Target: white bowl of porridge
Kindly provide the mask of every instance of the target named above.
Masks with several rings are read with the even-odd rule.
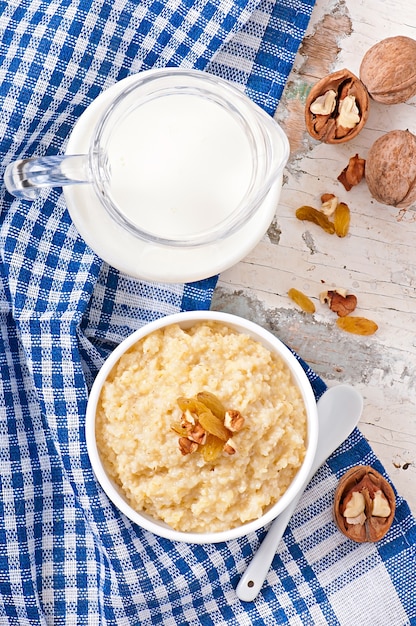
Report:
[[[202,544],[232,540],[261,528],[278,516],[298,493],[311,468],[317,445],[318,428],[316,403],[310,383],[300,363],[288,348],[271,333],[258,325],[235,315],[211,311],[195,311],[170,315],[145,325],[122,342],[105,362],[95,380],[89,396],[86,419],[86,434],[89,457],[96,477],[109,498],[129,519],[148,531],[171,540]]]

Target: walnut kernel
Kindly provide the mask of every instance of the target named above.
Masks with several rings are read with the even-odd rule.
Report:
[[[333,194],[323,194],[321,197],[321,203],[320,211],[324,213],[328,217],[332,217],[335,211],[338,204],[338,197]]]
[[[352,294],[348,294],[343,290],[336,289],[334,290],[329,290],[320,294],[319,298],[322,304],[327,304],[332,311],[336,312],[338,316],[345,317],[355,310],[357,304],[357,300],[356,296]]]
[[[232,410],[230,409],[225,412],[224,420],[224,424],[227,429],[234,433],[240,431],[244,424],[244,418],[240,412],[236,410]]]

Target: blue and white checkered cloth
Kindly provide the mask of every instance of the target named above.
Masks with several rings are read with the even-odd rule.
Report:
[[[331,518],[331,501],[337,479],[350,466],[363,462],[384,471],[357,429],[314,477],[279,548],[263,590],[254,603],[240,603],[233,590],[265,531],[224,544],[205,546],[170,543],[136,527],[115,510],[95,481],[86,451],[84,421],[88,390],[100,365],[116,344],[145,322],[182,309],[209,308],[216,278],[186,285],[151,284],[125,277],[98,259],[77,234],[58,190],[46,192],[32,204],[12,199],[2,187],[0,193],[0,250],[1,254],[0,339],[0,625],[33,626],[69,625],[78,626],[218,625],[285,624],[293,625],[342,624],[393,625],[416,624],[415,551],[415,523],[404,500],[398,497],[396,520],[387,537],[375,545],[353,544],[337,531]],[[310,16],[314,0],[9,0],[0,2],[0,134],[2,170],[14,158],[62,152],[75,121],[98,94],[125,76],[151,67],[168,65],[200,68],[244,86],[247,94],[270,114],[274,112]],[[305,365],[317,397],[326,387]]]

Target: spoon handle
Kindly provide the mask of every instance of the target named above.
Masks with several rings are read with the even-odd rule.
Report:
[[[258,594],[265,580],[280,541],[305,488],[319,468],[333,451],[347,438],[357,424],[361,415],[363,406],[363,398],[352,386],[344,384],[328,389],[321,397],[318,402],[318,416],[319,428],[318,447],[315,458],[308,476],[297,497],[289,505],[273,522],[262,543],[242,576],[236,589],[237,596],[244,601],[253,601]],[[330,425],[336,419],[336,428]]]
[[[273,522],[269,530],[241,578],[235,592],[241,601],[253,601],[258,594],[264,582],[276,552],[276,547],[280,541],[296,508],[298,502],[302,494],[302,489],[299,494],[291,503]]]

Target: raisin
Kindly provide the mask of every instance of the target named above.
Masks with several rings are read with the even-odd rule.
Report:
[[[215,461],[219,457],[223,450],[224,445],[224,441],[218,438],[211,434],[208,434],[207,437],[206,442],[201,448],[201,452],[203,457],[206,462],[210,462]]]
[[[221,420],[214,415],[211,411],[207,410],[205,412],[201,413],[198,417],[200,425],[204,428],[205,431],[224,441],[230,438],[230,433]]]
[[[336,322],[339,327],[343,330],[355,334],[365,336],[371,335],[375,333],[378,328],[377,324],[373,321],[363,317],[354,316],[338,317]]]
[[[335,234],[335,229],[334,225],[328,218],[324,213],[318,210],[313,207],[305,205],[301,207],[296,210],[296,217],[300,220],[305,221],[309,221],[319,226],[326,232],[330,234]]]
[[[196,396],[197,400],[203,403],[214,415],[222,420],[224,420],[226,410],[222,403],[215,394],[207,391],[199,392]]]
[[[348,234],[350,222],[350,212],[349,208],[347,204],[340,202],[337,206],[334,213],[334,224],[335,232],[338,237],[344,237]]]
[[[315,306],[313,302],[304,294],[300,291],[292,287],[288,292],[288,296],[304,311],[308,313],[315,313]]]

